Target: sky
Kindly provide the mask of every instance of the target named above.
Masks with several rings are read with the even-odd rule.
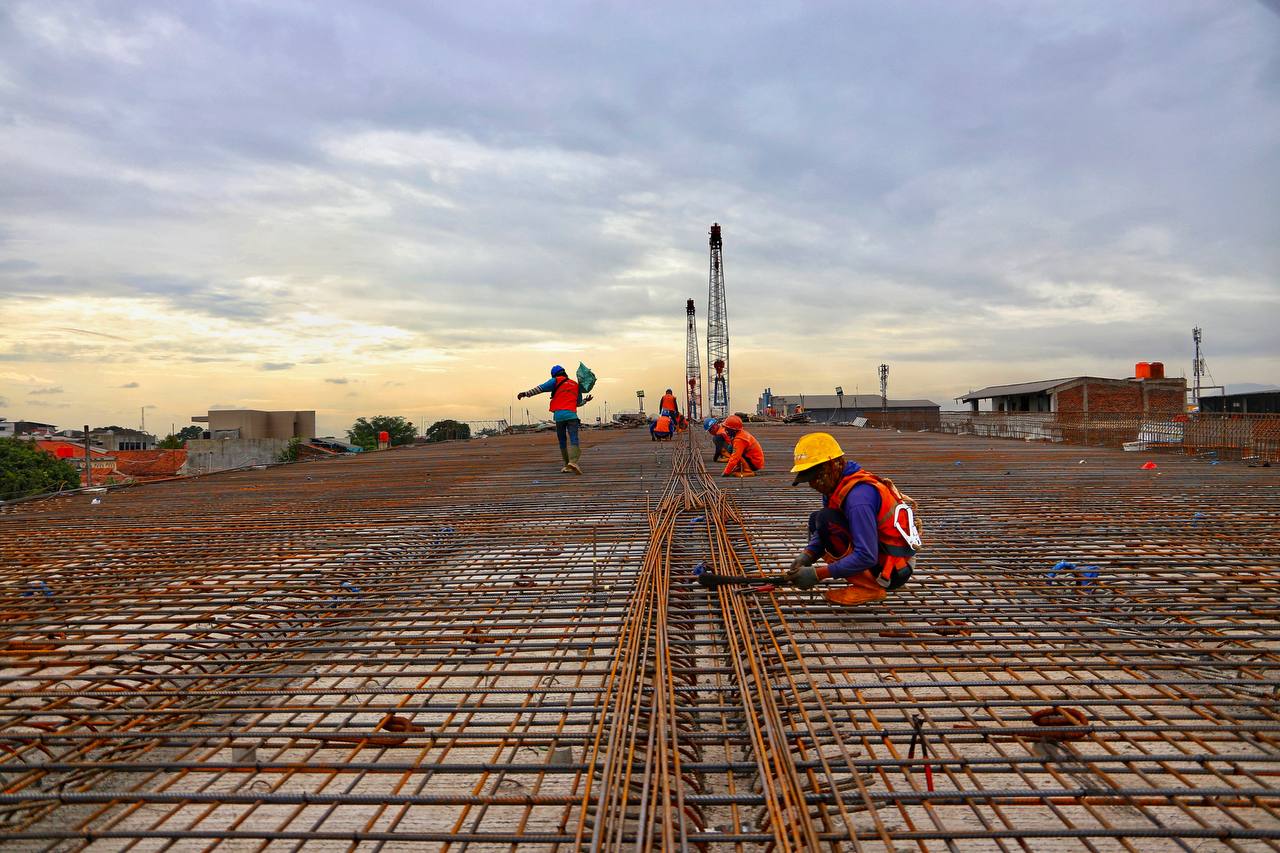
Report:
[[[651,400],[684,380],[686,299],[695,298],[705,335],[709,225],[723,225],[733,408],[752,411],[762,388],[782,394],[878,391],[877,365],[890,364],[889,396],[943,402],[985,385],[1076,375],[1131,376],[1135,361],[1162,360],[1172,376],[1190,372],[1192,326],[1203,327],[1207,362],[1218,383],[1275,387],[1280,377],[1280,3],[1271,0],[1022,3],[985,1],[728,3],[76,2],[10,0],[0,5],[0,415],[68,426],[117,424],[164,432],[211,408],[316,409],[319,433],[339,434],[357,417],[388,413],[423,420],[544,417],[547,399],[515,400],[557,364],[587,363],[601,379],[584,419],[634,408],[637,388]]]

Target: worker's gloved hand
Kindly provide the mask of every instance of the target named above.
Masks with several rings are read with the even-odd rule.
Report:
[[[526,392],[522,392],[517,393],[517,399],[523,399],[527,396]]]
[[[587,396],[583,398],[583,402],[584,406],[587,403],[591,402],[593,398],[593,395],[587,395]]]
[[[816,558],[812,557],[807,551],[803,551],[792,561],[791,568],[793,570],[812,565],[816,562]]]
[[[806,565],[794,568],[785,575],[788,583],[802,590],[808,590],[818,585],[820,579],[817,570],[811,565]]]

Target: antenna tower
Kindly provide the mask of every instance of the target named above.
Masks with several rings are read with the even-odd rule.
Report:
[[[718,223],[713,223],[710,232],[709,312],[707,339],[708,382],[710,386],[709,408],[712,415],[722,418],[730,413],[729,385],[729,343],[725,289],[722,261],[722,248],[721,229]]]
[[[701,373],[694,300],[691,298],[687,300],[686,385],[687,396],[686,409],[688,420],[697,422],[702,416],[702,402]]]
[[[1202,379],[1207,372],[1205,361],[1201,353],[1202,331],[1200,327],[1193,327],[1194,352],[1193,361],[1193,375],[1194,379],[1193,404],[1199,406],[1201,391]]]
[[[887,412],[887,393],[889,366],[882,363],[879,368],[880,394],[881,398],[882,412]]]

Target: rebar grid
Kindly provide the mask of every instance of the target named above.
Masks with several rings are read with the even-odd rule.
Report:
[[[1140,471],[1133,454],[948,436],[834,428],[847,453],[920,500],[926,545],[917,579],[879,605],[841,609],[808,592],[707,591],[689,582],[698,561],[726,572],[773,572],[799,549],[816,495],[783,473],[801,428],[761,427],[769,471],[747,481],[708,477],[701,434],[655,446],[643,432],[586,433],[585,477],[557,474],[546,436],[492,439],[160,484],[110,494],[96,507],[84,496],[28,504],[0,514],[0,773],[0,840],[22,848],[195,849],[233,838],[250,847],[379,848],[426,841],[442,849],[542,848],[916,849],[1274,849],[1280,845],[1280,651],[1280,500],[1272,470],[1162,458],[1156,472]],[[1050,572],[1060,558],[1100,567],[1097,577]]]

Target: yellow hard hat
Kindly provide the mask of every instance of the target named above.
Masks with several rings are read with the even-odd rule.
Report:
[[[790,469],[792,473],[803,472],[823,463],[843,457],[844,453],[834,437],[827,433],[817,432],[803,436],[797,443],[794,450],[794,466]]]

